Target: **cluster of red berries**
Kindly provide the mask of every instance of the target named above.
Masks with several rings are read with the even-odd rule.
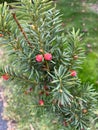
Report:
[[[47,61],[53,60],[52,59],[52,54],[51,53],[47,53],[43,55],[41,54],[36,55],[36,61],[38,62],[42,62],[43,59]]]
[[[36,55],[36,61],[38,62],[42,62],[43,60],[43,59],[47,61],[53,60],[52,59],[52,54],[51,53],[47,53],[43,55],[41,54]],[[76,71],[75,70],[71,70],[70,73],[72,74],[69,74],[73,77],[77,75]]]

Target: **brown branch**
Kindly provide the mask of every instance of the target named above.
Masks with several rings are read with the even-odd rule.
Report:
[[[32,47],[32,45],[28,39],[28,38],[25,32],[21,26],[17,18],[16,19],[16,14],[14,13],[12,13],[14,19],[18,26],[20,30],[27,42],[29,46],[33,49],[35,47]]]

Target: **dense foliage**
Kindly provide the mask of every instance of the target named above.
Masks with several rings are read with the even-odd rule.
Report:
[[[65,35],[62,27],[62,23],[61,16],[58,10],[54,7],[52,7],[52,2],[45,0],[35,0],[33,5],[31,1],[25,0],[21,0],[20,6],[16,6],[15,3],[10,5],[15,9],[9,10],[9,6],[3,5],[1,10],[0,29],[0,34],[1,44],[6,44],[7,54],[10,58],[9,64],[5,65],[3,70],[1,70],[0,74],[4,80],[8,80],[8,82],[12,82],[15,87],[14,92],[17,92],[16,99],[22,92],[24,96],[31,95],[32,101],[30,110],[33,106],[37,109],[45,110],[55,114],[59,119],[60,122],[66,127],[70,127],[76,130],[87,130],[90,125],[90,119],[93,115],[93,111],[96,107],[97,97],[96,99],[97,94],[93,88],[93,86],[87,83],[85,84],[81,83],[81,81],[78,77],[78,71],[81,67],[80,66],[84,58],[84,52],[82,48],[82,36],[79,32],[74,30],[66,35]],[[16,107],[18,108],[19,103]]]

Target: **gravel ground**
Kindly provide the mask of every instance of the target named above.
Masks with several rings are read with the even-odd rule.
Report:
[[[2,88],[0,86],[0,130],[7,130],[7,121],[2,119],[3,106],[2,95],[1,97],[2,92]]]

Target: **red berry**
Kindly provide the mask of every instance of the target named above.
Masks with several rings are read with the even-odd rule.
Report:
[[[44,89],[47,90],[49,89],[48,86],[44,86]]]
[[[46,96],[49,96],[49,92],[47,91],[45,92]]]
[[[43,100],[39,100],[39,105],[42,106],[44,105],[44,101]]]
[[[39,54],[37,55],[36,56],[36,61],[38,62],[42,62],[43,58],[43,55]]]
[[[52,55],[50,53],[46,53],[45,55],[44,53],[44,59],[48,61],[52,60]]]
[[[31,88],[33,87],[29,88],[30,93],[33,89]]]
[[[77,74],[75,70],[71,70],[71,74],[69,74],[73,77],[77,75]]]
[[[68,126],[68,124],[65,120],[63,123],[64,126]]]
[[[3,37],[3,34],[0,34],[0,37]]]
[[[5,80],[8,80],[9,79],[9,75],[8,74],[4,74],[3,76],[2,74],[2,78]]]

